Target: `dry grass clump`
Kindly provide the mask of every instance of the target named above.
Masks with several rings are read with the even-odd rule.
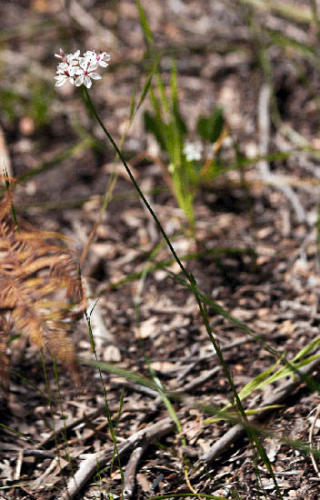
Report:
[[[15,183],[14,179],[0,176],[0,180],[7,184],[7,188],[0,202],[0,361],[0,375],[3,388],[8,388],[10,362],[8,354],[8,343],[12,335],[24,336],[33,345],[61,362],[78,377],[73,344],[68,337],[68,333],[76,320],[80,318],[86,307],[86,299],[84,295],[80,275],[76,261],[72,253],[65,245],[66,237],[58,233],[39,231],[24,221],[16,220],[13,207],[13,190]]]

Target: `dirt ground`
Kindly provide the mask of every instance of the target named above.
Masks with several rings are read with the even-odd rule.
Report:
[[[118,143],[126,130],[134,86],[141,93],[149,67],[135,1],[70,0],[64,10],[58,0],[2,0],[0,6],[0,122],[8,151],[13,176],[21,179],[15,194],[16,213],[41,230],[61,232],[72,238],[79,258],[95,222],[114,167],[120,175],[81,270],[94,298],[98,298],[91,320],[102,322],[96,347],[98,359],[146,377],[153,373],[165,390],[177,394],[171,400],[183,430],[178,433],[158,392],[120,373],[101,372],[81,361],[81,387],[75,387],[71,374],[60,366],[58,381],[49,357],[45,370],[37,348],[27,345],[19,363],[14,362],[14,342],[9,347],[12,359],[9,394],[2,402],[0,456],[0,499],[39,499],[69,498],[60,496],[90,454],[95,454],[97,465],[74,498],[210,498],[279,498],[290,499],[317,499],[320,495],[320,478],[307,449],[312,429],[312,445],[317,449],[319,421],[313,419],[319,403],[317,363],[308,374],[313,385],[288,377],[253,393],[245,402],[245,408],[256,409],[275,394],[278,385],[293,383],[278,407],[262,415],[257,425],[280,491],[244,432],[222,445],[214,459],[209,454],[236,422],[224,421],[208,424],[204,421],[214,415],[214,409],[232,401],[232,392],[203,324],[194,295],[172,277],[180,272],[173,260],[161,267],[155,264],[173,258],[165,244],[159,248],[155,259],[152,254],[162,238],[97,124],[90,120],[73,86],[53,87],[56,61],[52,55],[59,51],[101,49],[111,53],[110,67],[90,92],[105,124]],[[238,390],[275,363],[283,353],[288,361],[319,336],[320,313],[319,236],[317,231],[320,186],[319,27],[312,13],[318,2],[298,1],[269,2],[265,1],[142,0],[161,56],[161,70],[164,80],[169,82],[171,56],[176,57],[182,114],[194,132],[198,115],[222,105],[231,134],[245,163],[243,168],[233,170],[200,189],[195,200],[196,241],[187,235],[185,217],[167,187],[159,160],[165,163],[154,140],[144,131],[143,112],[150,105],[146,98],[127,133],[122,149],[137,179],[177,251],[195,277],[201,290],[253,332],[253,336],[209,306],[209,320]],[[86,322],[82,320],[70,335],[81,360],[94,360]],[[117,458],[112,458],[113,443],[106,414],[105,393],[121,456],[122,478]],[[227,162],[234,161],[228,140],[222,148]],[[257,156],[274,155],[259,161],[249,160]],[[39,174],[26,177],[40,167]]]

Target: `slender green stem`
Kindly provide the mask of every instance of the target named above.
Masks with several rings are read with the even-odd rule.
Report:
[[[94,116],[98,122],[111,144],[119,157],[125,168],[128,175],[139,195],[146,207],[149,212],[153,218],[158,228],[166,242],[171,252],[183,273],[188,279],[190,282],[190,277],[188,272],[181,262],[159,220],[148,201],[145,197],[133,175],[130,168],[127,163],[122,153],[111,135],[103,123],[98,114],[93,104],[88,91],[84,86],[83,88],[84,92],[87,102],[88,108]]]
[[[195,297],[210,340],[215,348],[217,355],[230,386],[233,393],[235,402],[241,418],[241,421],[249,436],[251,443],[255,445],[260,456],[263,460],[272,478],[280,499],[282,496],[279,488],[268,457],[255,431],[251,428],[244,409],[242,405],[235,386],[229,369],[224,359],[220,348],[213,334],[209,323],[208,316],[205,305],[202,300],[201,295],[197,287],[196,281],[193,275],[189,273],[180,260],[158,218],[154,211],[142,192],[125,159],[121,151],[99,116],[92,102],[91,98],[87,89],[83,87],[87,107],[90,113],[95,117],[111,144],[123,164],[130,179],[143,202],[156,224],[159,230],[167,244],[174,258],[178,264],[182,272],[189,282],[191,291]]]
[[[117,442],[115,431],[112,421],[111,413],[109,405],[107,391],[103,380],[102,373],[100,368],[98,368],[100,381],[103,388],[104,397],[105,405],[105,410],[109,429],[111,437],[113,444],[113,451],[110,469],[112,469],[115,457],[117,458],[119,468],[121,476],[122,484],[124,484],[124,476],[123,471],[121,465],[120,459]],[[89,315],[86,311],[85,315],[88,327],[89,334],[89,338],[92,351],[95,357],[95,360],[98,361],[94,338],[92,329],[90,316],[93,311],[93,308]]]

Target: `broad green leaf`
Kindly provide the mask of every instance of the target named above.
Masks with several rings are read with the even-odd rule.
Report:
[[[224,124],[223,110],[219,107],[215,108],[210,117],[206,118],[207,117],[200,117],[197,124],[197,128],[198,132],[202,139],[206,140],[213,144],[215,143],[220,136],[223,130]]]
[[[150,93],[150,98],[151,102],[155,115],[155,117],[159,123],[160,125],[163,121],[163,115],[161,107],[159,102],[152,87],[151,86]]]
[[[246,384],[240,392],[238,393],[241,400],[245,399],[248,396],[254,391],[262,387],[268,378],[269,376],[279,364],[281,362],[281,358],[277,362],[263,372],[258,375]]]
[[[164,112],[168,114],[169,114],[170,110],[170,104],[168,99],[166,95],[165,88],[163,81],[159,72],[157,72],[156,78],[158,90],[159,90],[160,98],[163,109]]]
[[[232,411],[228,411],[229,405],[228,408],[224,408],[221,412],[222,415],[218,417],[214,417],[203,420],[202,425],[206,426],[223,420],[226,421],[236,421],[238,418],[238,413]],[[248,416],[255,415],[259,415],[265,411],[269,411],[281,408],[283,408],[283,405],[279,404],[264,406],[260,408],[250,409],[245,410],[245,414]]]
[[[151,83],[152,85],[152,80],[155,73],[158,69],[159,60],[159,56],[157,56],[152,67],[150,72],[143,87],[139,101],[135,110],[134,109],[134,114],[137,112],[143,103],[148,93],[152,88]]]
[[[160,146],[163,151],[167,151],[167,146],[163,132],[163,129],[159,123],[160,122],[156,119],[154,117],[149,111],[145,111],[143,116],[144,118],[144,124],[146,131],[152,133],[156,139]]]
[[[294,357],[293,362],[295,362],[301,358],[302,358],[312,350],[320,344],[320,336],[313,341],[298,352],[296,356]]]
[[[138,111],[141,106],[143,103],[148,93],[151,86],[152,80],[154,74],[154,70],[152,70],[147,79],[142,90],[142,92],[137,106],[135,111]]]
[[[150,388],[156,391],[159,391],[159,387],[151,380],[144,376],[136,372],[122,368],[114,364],[102,361],[93,360],[89,359],[80,359],[81,363],[85,365],[92,366],[104,371],[120,376],[135,383],[137,383]]]
[[[180,421],[174,408],[170,400],[166,394],[162,384],[158,377],[156,376],[155,372],[150,365],[149,361],[148,363],[149,369],[152,379],[163,402],[169,413],[171,418],[176,425],[178,432],[181,433],[182,431],[182,427]],[[183,440],[186,438],[182,438]]]

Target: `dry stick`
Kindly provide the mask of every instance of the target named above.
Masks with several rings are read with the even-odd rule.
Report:
[[[178,393],[185,393],[192,390],[205,382],[209,379],[221,369],[221,366],[216,366],[195,378],[188,383],[183,386],[183,388],[180,388],[174,391],[173,390],[173,394]]]
[[[15,481],[19,481],[21,476],[21,470],[23,462],[24,454],[24,450],[19,450],[17,460],[16,466],[14,474],[14,479]]]
[[[97,408],[85,414],[81,417],[71,418],[66,420],[62,420],[59,424],[57,424],[54,430],[44,439],[43,439],[39,445],[40,448],[44,446],[55,439],[59,434],[64,433],[72,429],[82,423],[86,420],[93,419],[99,416],[104,413],[105,409],[105,403]]]
[[[179,399],[179,395],[183,400],[183,397],[187,392],[192,390],[205,382],[209,379],[215,374],[223,367],[217,366],[212,369],[197,377],[182,387],[168,393],[169,397],[175,398],[175,396]],[[154,405],[154,409],[158,407],[163,400],[163,398],[158,395],[153,403]]]
[[[55,430],[50,433],[40,444],[40,448],[46,445],[54,439],[59,434],[69,431],[88,420],[92,420],[103,414],[105,410],[105,406],[104,404],[80,417],[71,418],[56,425]],[[214,375],[222,367],[218,366],[193,379],[192,381],[187,384],[182,388],[177,389],[176,391],[172,391],[172,395],[178,394],[182,394],[195,388],[206,381]],[[147,396],[155,398],[154,405],[158,406],[162,400],[159,396],[157,391],[145,386],[127,381],[121,381],[121,385],[129,387],[136,391],[147,395]],[[39,455],[49,453],[41,450],[24,450],[25,455],[38,453]]]
[[[69,481],[67,487],[59,498],[59,500],[69,500],[75,497],[90,479],[97,469],[103,468],[112,460],[113,452],[113,447],[109,447],[108,449],[102,450],[92,455],[81,463],[79,469]],[[173,431],[175,428],[175,424],[171,418],[167,417],[154,424],[151,425],[137,432],[128,438],[123,445],[119,446],[118,451],[119,458],[121,458],[135,448],[141,446],[146,449],[146,448],[159,439]]]
[[[241,424],[236,424],[211,447],[210,447],[208,451],[204,453],[200,459],[201,463],[209,463],[216,459],[229,449],[233,443],[243,436],[245,429]],[[278,404],[289,397],[292,393],[301,383],[301,379],[297,380],[292,380],[283,384],[264,402],[260,408],[263,412],[263,416],[272,410],[263,408],[277,404]],[[313,361],[306,366],[300,369],[299,372],[304,375],[311,373],[320,363],[320,357]],[[258,418],[253,416],[248,418],[250,424],[257,423]],[[315,356],[320,356],[320,351],[318,351]]]
[[[182,387],[175,390],[165,392],[168,394],[168,397],[175,398],[176,395],[182,396],[188,392],[194,389],[208,380],[221,369],[221,366],[217,366],[210,370],[209,370],[195,378],[191,381]],[[155,398],[153,410],[161,403],[163,399],[156,390],[150,388],[145,386],[127,381],[121,381],[121,385],[127,386],[138,392],[142,393]]]
[[[95,348],[97,356],[100,357],[103,351],[103,347],[107,344],[113,344],[115,347],[117,343],[114,336],[107,327],[103,316],[103,312],[101,307],[99,298],[95,300],[91,298],[88,298],[87,316],[90,318],[90,324],[95,345]],[[89,281],[84,278],[82,278],[85,283],[86,292],[88,297],[92,296],[92,290],[90,286]]]
[[[11,163],[6,143],[6,141],[3,129],[2,129],[0,125],[0,172],[2,175],[6,175],[10,177],[12,177],[13,176]]]
[[[217,356],[217,352],[215,350],[210,353],[200,356],[196,359],[183,371],[177,376],[177,380],[180,381],[198,364],[205,360],[208,360],[212,358]],[[252,342],[256,339],[250,338],[241,338],[228,344],[221,346],[221,351],[223,352],[227,351],[246,343]],[[186,390],[190,390],[190,387],[189,389]],[[263,337],[263,335],[260,336]]]
[[[124,479],[123,499],[128,500],[132,498],[135,486],[135,478],[137,469],[142,456],[147,448],[147,444],[143,444],[134,449],[131,455],[125,470]]]
[[[101,25],[90,13],[90,8],[88,11],[82,7],[78,1],[74,0],[69,0],[67,4],[69,14],[85,31],[90,33],[100,38],[106,45],[110,46],[114,46],[118,45],[117,40],[110,30],[108,30]]]
[[[312,424],[310,428],[309,435],[310,455],[311,461],[315,471],[318,477],[320,478],[320,472],[317,463],[315,459],[314,454],[312,451],[313,439],[313,435],[315,426],[320,413],[320,403],[317,407]]]
[[[264,83],[261,88],[259,97],[258,110],[259,141],[259,151],[261,156],[266,156],[269,150],[270,136],[270,104],[272,93],[271,83]],[[261,160],[258,164],[259,171],[262,179],[266,181],[270,185],[274,186],[282,192],[290,202],[295,212],[299,222],[303,222],[307,219],[303,208],[297,196],[291,187],[285,184],[279,184],[270,171],[268,162],[265,160]]]
[[[299,222],[306,222],[306,215],[303,207],[298,197],[292,188],[288,185],[284,183],[283,184],[279,183],[279,177],[271,173],[263,177],[263,180],[270,185],[275,187],[282,191],[287,198],[290,202],[296,214],[297,218]]]
[[[258,107],[258,118],[259,140],[259,152],[261,156],[266,156],[269,150],[270,136],[270,102],[272,91],[270,83],[264,83],[261,88],[259,96]],[[262,177],[267,176],[270,172],[268,163],[265,159],[258,162],[258,168]]]
[[[152,428],[147,428],[140,432],[147,432],[147,436],[143,437],[144,442],[133,451],[125,471],[124,498],[128,499],[132,497],[134,489],[136,471],[140,460],[147,447],[156,439],[162,436],[156,434],[154,439],[150,437],[152,434]],[[199,386],[210,378],[222,368],[217,366],[194,379],[183,387],[176,390],[172,394],[182,394]],[[144,386],[137,384],[132,384],[128,383],[129,386],[138,391],[145,393],[149,396],[156,398],[154,404],[156,407],[160,405],[162,398],[158,396],[158,392]],[[76,475],[80,474],[80,470],[86,470],[87,468],[92,466],[92,457],[88,458],[89,465],[80,464],[81,465],[77,473],[73,479],[79,481]],[[81,419],[76,419],[69,424],[68,428],[73,427],[83,421],[84,417]],[[126,448],[127,444],[125,443],[119,450],[119,456],[130,450]],[[95,417],[101,413],[102,408],[86,416]],[[157,433],[157,429],[160,425],[160,431],[162,426],[161,422],[165,422],[167,420],[165,419],[154,426]],[[95,456],[94,465],[103,466]],[[106,463],[110,459],[107,455],[104,462]],[[136,439],[134,438],[138,433],[129,438],[129,440]],[[123,383],[127,386],[127,382]],[[169,433],[172,427],[168,431]]]

